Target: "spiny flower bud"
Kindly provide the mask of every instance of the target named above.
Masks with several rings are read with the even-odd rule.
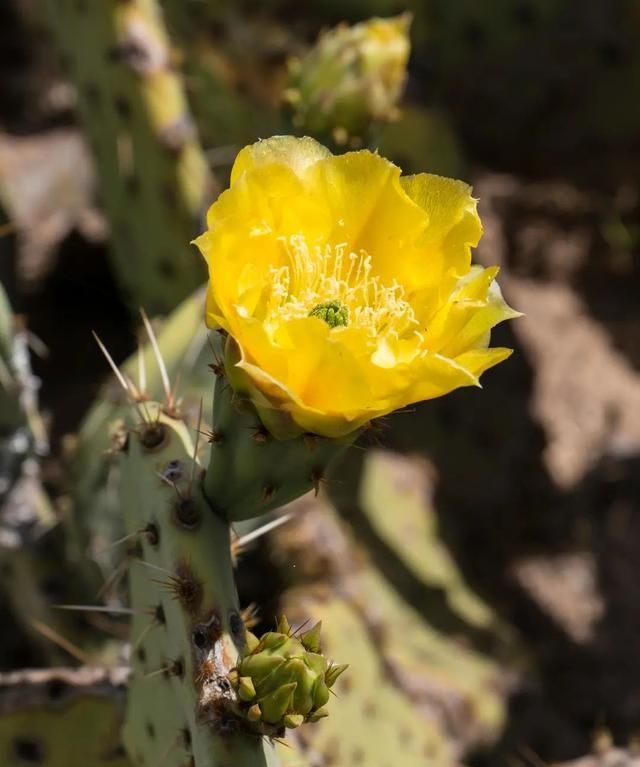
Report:
[[[229,680],[238,694],[240,713],[263,735],[278,736],[287,728],[299,727],[304,722],[315,721],[329,714],[325,707],[329,699],[329,690],[348,666],[330,664],[321,653],[320,622],[298,636],[294,635],[285,616],[279,620],[277,631],[267,632],[259,639],[248,632],[247,653],[229,675]]]
[[[290,86],[285,95],[292,107],[294,123],[311,134],[319,135],[332,133],[337,143],[358,144],[366,134],[372,122],[393,120],[397,113],[397,104],[403,91],[410,48],[408,33],[412,16],[407,13],[389,19],[374,18],[350,27],[343,24],[323,34],[313,49],[302,59],[290,61]]]

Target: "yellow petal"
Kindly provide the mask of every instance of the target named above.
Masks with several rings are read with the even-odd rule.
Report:
[[[208,290],[206,295],[205,314],[205,320],[207,327],[214,329],[219,327],[229,332],[229,327],[223,312],[216,303],[213,291]]]
[[[401,185],[410,198],[429,215],[429,227],[425,234],[425,243],[446,243],[451,246],[457,241],[458,245],[476,247],[483,232],[480,219],[477,213],[477,202],[472,196],[472,188],[464,182],[432,174],[423,173],[401,177]]]
[[[315,409],[320,409],[330,413],[349,413],[357,411],[371,400],[370,383],[362,368],[344,345],[330,337],[323,347],[323,353],[319,360],[315,375],[310,376],[307,385],[301,394],[303,401]]]
[[[455,361],[459,365],[463,367],[473,375],[479,378],[485,371],[492,367],[509,358],[514,351],[511,349],[498,347],[487,349],[474,349],[466,352],[457,357]]]
[[[391,284],[394,280],[404,285],[409,291],[437,278],[425,278],[424,272],[431,273],[431,265],[424,259],[424,250],[417,247],[428,224],[428,216],[410,199],[401,186],[400,169],[380,156],[365,150],[329,158],[312,165],[305,175],[306,184],[315,196],[327,202],[334,223],[329,238],[332,243],[346,243],[349,250],[355,252],[364,251],[371,256],[373,271],[384,283]]]
[[[471,248],[477,245],[482,234],[482,226],[477,211],[477,201],[471,196],[472,188],[463,182],[430,174],[423,173],[401,178],[401,184],[407,194],[428,216],[429,223],[421,243],[424,248],[424,258],[433,263],[432,274],[438,279],[450,270],[453,280],[466,274],[471,264]],[[440,286],[440,293],[449,291],[451,287],[450,279],[443,280]]]
[[[309,137],[298,138],[290,136],[275,136],[257,142],[242,149],[237,156],[231,172],[231,186],[235,183],[242,174],[272,164],[286,165],[298,175],[302,175],[307,168],[319,160],[331,156],[330,151],[313,139]]]
[[[388,369],[394,368],[400,365],[409,365],[415,360],[421,350],[423,343],[419,337],[413,336],[407,339],[402,339],[391,336],[386,336],[379,341],[375,350],[371,356],[371,362],[378,367]]]
[[[331,438],[341,438],[352,434],[373,418],[376,414],[363,414],[361,410],[355,417],[350,417],[349,414],[337,412],[325,412],[306,407],[301,407],[293,403],[288,409],[288,413],[301,431],[320,435]]]
[[[232,384],[248,394],[273,433],[283,439],[300,429],[334,437],[346,435],[369,420],[415,402],[441,396],[461,386],[478,385],[480,374],[509,355],[508,349],[487,349],[490,331],[497,322],[517,315],[504,301],[494,280],[498,269],[470,268],[470,255],[482,232],[470,187],[464,183],[425,174],[402,179],[398,167],[367,150],[334,157],[314,140],[277,137],[246,147],[237,157],[230,187],[208,211],[208,232],[195,240],[209,266],[210,282],[207,300],[207,323],[227,330],[238,352],[230,371]],[[333,328],[308,312],[318,301],[341,300],[348,295],[351,324]],[[340,282],[348,273],[337,265],[344,252],[357,254],[347,288]],[[414,314],[406,312],[404,300],[409,300]],[[326,273],[321,260],[327,257]]]
[[[502,321],[518,317],[522,315],[507,305],[503,298],[497,283],[494,282],[489,290],[489,294],[484,304],[478,307],[467,307],[462,326],[449,342],[442,349],[442,353],[448,356],[456,358],[463,353],[474,348],[488,346],[490,335],[490,330]]]
[[[225,329],[234,334],[238,315],[250,316],[257,312],[264,293],[269,288],[269,276],[271,267],[283,262],[285,257],[280,243],[272,237],[236,229],[225,224],[211,233],[208,240],[201,242],[200,238],[196,243],[204,252],[208,262],[210,279],[208,307],[213,315],[222,314],[226,319]]]
[[[303,182],[293,169],[283,164],[271,164],[252,172],[247,172],[240,175],[231,188],[222,194],[210,208],[207,215],[207,224],[212,231],[223,222],[228,221],[230,225],[250,231],[261,233],[277,232],[285,215],[291,217],[288,206],[293,205],[296,211],[300,208],[304,211],[308,201]]]
[[[309,408],[327,411],[355,410],[360,406],[363,398],[367,397],[368,386],[362,370],[346,346],[334,337],[326,323],[316,318],[309,317],[289,321],[282,324],[271,337],[262,324],[254,320],[237,323],[235,338],[242,351],[242,360],[237,364],[250,375],[256,377],[256,370],[269,371],[269,384],[268,397],[278,399],[285,390],[286,396]],[[267,381],[260,375],[260,382]]]
[[[330,330],[325,323],[315,317],[291,321],[281,326],[273,339],[268,337],[259,322],[247,322],[237,338],[243,355],[237,366],[250,380],[253,387],[249,392],[256,405],[268,421],[273,434],[281,439],[292,434],[286,423],[266,413],[269,408],[287,412],[300,430],[335,437],[347,435],[370,417],[365,415],[357,425],[352,415],[362,412],[363,400],[371,400],[364,373],[342,344],[329,340]]]
[[[467,349],[480,345],[486,345],[489,331],[500,322],[521,315],[509,307],[504,300],[497,284],[494,280],[499,270],[496,266],[486,269],[475,265],[464,278],[458,281],[457,286],[448,300],[428,322],[425,332],[425,345],[431,350],[453,358]]]
[[[409,404],[441,396],[463,386],[477,386],[479,382],[476,375],[456,360],[452,360],[437,354],[427,354],[414,364],[408,372],[409,381],[404,392],[399,393],[403,405]]]

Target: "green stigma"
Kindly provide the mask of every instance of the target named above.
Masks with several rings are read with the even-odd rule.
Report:
[[[331,329],[339,326],[347,326],[349,321],[349,316],[347,307],[339,301],[334,300],[318,304],[309,312],[309,316],[316,317],[324,321]]]

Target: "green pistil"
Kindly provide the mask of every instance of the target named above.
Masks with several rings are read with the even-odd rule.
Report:
[[[335,300],[322,303],[317,305],[309,312],[309,316],[316,317],[323,320],[331,329],[339,326],[347,326],[349,321],[349,316],[347,307],[339,301]]]

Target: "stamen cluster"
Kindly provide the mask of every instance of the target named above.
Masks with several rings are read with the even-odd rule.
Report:
[[[398,337],[416,329],[418,325],[413,309],[406,296],[404,287],[395,281],[385,286],[378,276],[373,274],[373,258],[366,250],[349,251],[346,243],[333,244],[327,243],[310,245],[304,235],[299,235],[278,238],[286,252],[288,264],[270,269],[269,295],[264,321],[265,325],[275,331],[280,322],[313,315],[319,307],[334,304],[343,308],[349,322],[339,322],[330,326],[337,332],[347,325],[366,329],[372,339],[390,332]]]

